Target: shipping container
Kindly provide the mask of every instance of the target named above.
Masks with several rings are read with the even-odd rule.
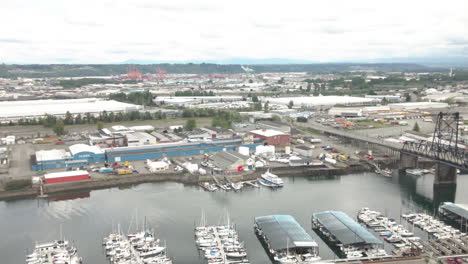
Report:
[[[129,168],[120,168],[122,169],[117,169],[116,172],[116,174],[120,175],[131,174],[133,173],[133,170]]]
[[[83,170],[79,170],[77,171],[70,171],[53,173],[45,174],[44,176],[44,180],[46,184],[57,183],[70,182],[77,181],[86,180],[90,179],[89,173],[87,171]]]
[[[102,173],[108,173],[114,171],[112,170],[114,169],[110,168],[103,167],[99,169],[99,172]]]
[[[309,141],[312,143],[320,143],[323,141],[321,139],[315,138],[311,138]]]

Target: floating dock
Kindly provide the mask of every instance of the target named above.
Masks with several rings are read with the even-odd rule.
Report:
[[[319,253],[319,248],[317,243],[300,225],[292,216],[286,215],[271,215],[265,216],[255,217],[255,223],[254,228],[257,235],[263,244],[270,258],[276,263],[308,263],[320,260]]]
[[[312,219],[312,228],[320,235],[324,237],[327,242],[337,248],[341,253],[342,257],[356,259],[364,257],[383,257],[387,255],[383,248],[383,242],[343,212],[337,211],[325,211],[323,212],[318,212],[313,214]]]

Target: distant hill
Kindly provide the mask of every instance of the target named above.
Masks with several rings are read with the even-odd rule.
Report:
[[[155,73],[158,67],[170,73],[211,74],[227,74],[244,73],[240,64],[189,63],[181,64],[162,63],[158,64],[144,64],[131,63],[127,64],[74,64],[14,65],[0,64],[0,78],[31,77],[29,78],[54,77],[70,77],[118,75],[126,73],[129,66],[134,65],[143,73]],[[303,72],[326,73],[373,70],[387,72],[420,72],[437,71],[442,69],[424,66],[419,64],[403,63],[329,63],[301,64],[295,63],[273,64],[271,60],[270,63],[260,64],[242,64],[255,70],[256,73],[273,72]]]

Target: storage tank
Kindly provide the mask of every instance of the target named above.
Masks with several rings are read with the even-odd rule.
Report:
[[[56,183],[69,182],[77,181],[86,180],[90,179],[89,173],[87,171],[83,170],[78,170],[76,171],[70,171],[53,173],[45,174],[44,176],[44,180],[46,184]]]

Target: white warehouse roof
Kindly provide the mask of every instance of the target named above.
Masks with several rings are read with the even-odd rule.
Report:
[[[141,109],[141,106],[109,100],[104,100],[93,98],[88,98],[84,99],[49,100],[8,101],[6,102],[0,102],[0,119],[8,119],[23,118],[44,116],[45,114],[56,115],[65,115],[67,111],[72,114],[99,113],[104,111],[111,112],[120,112],[133,111]]]
[[[447,103],[437,102],[405,102],[407,103],[403,103],[389,104],[388,106],[393,109],[422,109],[441,108],[445,108],[449,106]]]
[[[280,131],[275,130],[271,129],[261,129],[257,130],[254,130],[249,132],[262,136],[269,137],[281,135],[286,135],[286,134]]]
[[[70,171],[51,173],[45,174],[44,177],[46,179],[57,178],[68,177],[84,175],[88,175],[88,171],[84,170],[78,170],[74,171]]]
[[[69,158],[71,157],[70,153],[69,153],[62,149],[53,149],[51,150],[41,150],[36,152],[36,159],[38,162],[56,160],[60,160],[64,159]]]
[[[281,104],[284,105],[288,105],[290,101],[293,101],[294,106],[323,106],[327,105],[331,106],[340,104],[341,105],[347,105],[369,103],[380,102],[380,99],[368,98],[361,97],[341,96],[305,96],[301,97],[280,97],[276,98],[272,97],[265,98],[261,101],[268,101],[271,103]]]
[[[69,147],[71,154],[74,155],[78,153],[85,152],[90,152],[96,154],[103,154],[104,152],[102,149],[97,146],[92,146],[84,144],[76,144]]]

